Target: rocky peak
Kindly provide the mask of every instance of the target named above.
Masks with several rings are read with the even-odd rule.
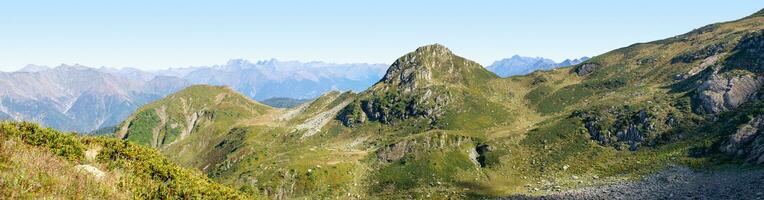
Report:
[[[390,123],[411,118],[421,118],[430,119],[433,123],[445,112],[447,107],[461,97],[455,96],[461,88],[470,87],[480,89],[485,82],[498,77],[475,62],[455,55],[445,46],[438,44],[434,44],[417,48],[416,50],[399,58],[391,65],[382,79],[368,90],[355,102],[347,106],[337,117],[344,124],[350,126],[369,120]]]
[[[381,80],[372,89],[388,89],[394,87],[407,93],[417,89],[433,85],[454,84],[469,85],[492,78],[498,77],[475,62],[455,55],[451,50],[440,44],[434,44],[417,48],[414,52],[409,53],[396,60],[389,68]]]
[[[420,47],[415,50],[415,52],[424,53],[429,53],[437,55],[444,55],[453,54],[450,49],[441,44],[436,43],[434,44],[428,45]]]

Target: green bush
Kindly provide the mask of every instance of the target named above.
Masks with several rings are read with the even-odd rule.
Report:
[[[0,134],[19,137],[24,142],[34,146],[45,147],[55,154],[71,161],[78,161],[82,158],[84,150],[84,146],[80,143],[78,138],[73,134],[67,134],[59,132],[49,128],[43,128],[36,124],[27,122],[16,123],[8,122],[0,122]]]

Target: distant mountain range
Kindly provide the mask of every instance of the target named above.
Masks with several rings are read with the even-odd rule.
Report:
[[[277,107],[292,107],[306,100],[315,98],[329,91],[362,91],[381,79],[388,67],[386,64],[375,64],[357,63],[341,64],[317,62],[280,61],[275,59],[253,62],[241,59],[234,59],[223,65],[165,69],[157,71],[146,71],[133,68],[113,68],[105,67],[95,68],[78,65],[63,65],[56,67],[29,65],[15,72],[0,72],[0,119],[10,119],[20,121],[33,121],[62,130],[82,132],[90,132],[101,128],[114,126],[139,107],[193,84],[203,84],[227,86],[247,96]],[[560,66],[571,65],[579,63],[587,58],[569,60],[559,63],[544,58],[515,56],[497,62],[486,68],[503,77],[525,74],[538,70],[545,70]]]
[[[362,63],[340,64],[316,62],[279,61],[274,59],[253,63],[246,60],[239,59],[230,61],[223,65],[214,66],[163,70],[155,73],[160,75],[177,76],[196,84],[224,85],[229,86],[239,92],[257,100],[263,100],[274,97],[286,97],[300,99],[310,99],[332,90],[344,91],[351,90],[358,92],[363,90],[381,78],[387,68],[386,64],[370,64]]]
[[[69,131],[88,132],[106,126],[116,125],[136,109],[141,106],[190,85],[188,81],[176,77],[158,76],[142,79],[136,79],[116,74],[108,73],[107,71],[78,65],[63,65],[53,68],[32,65],[15,72],[0,72],[0,114],[0,118],[16,120],[35,121],[51,127]]]
[[[387,67],[383,64],[339,64],[316,62],[279,61],[274,59],[253,63],[240,59],[230,61],[224,65],[167,69],[158,71],[147,71],[131,68],[93,68],[80,65],[63,65],[51,68],[46,66],[30,65],[15,72],[0,72],[0,119],[9,119],[19,121],[35,121],[44,125],[67,131],[90,132],[100,128],[116,125],[139,107],[193,84],[204,84],[228,86],[254,99],[262,100],[274,97],[285,97],[297,99],[311,99],[331,90],[352,91],[361,91],[380,79]]]
[[[539,57],[527,57],[517,55],[497,61],[490,65],[486,67],[489,71],[491,71],[502,77],[505,77],[519,75],[525,75],[537,70],[548,70],[553,69],[559,67],[569,66],[578,64],[589,59],[588,57],[583,57],[576,59],[567,59],[559,63],[556,62],[550,59]]]

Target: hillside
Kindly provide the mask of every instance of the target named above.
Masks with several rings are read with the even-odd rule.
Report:
[[[182,168],[166,160],[157,151],[111,138],[93,137],[79,137],[73,134],[59,132],[30,123],[0,122],[0,181],[0,198],[8,199],[182,199],[208,198],[213,199],[247,199],[251,197],[214,182],[195,171]]]
[[[632,181],[679,166],[699,172],[745,173],[762,174],[762,137],[764,65],[764,16],[757,14],[736,21],[714,24],[672,38],[629,46],[594,57],[578,65],[502,79],[474,62],[458,56],[445,47],[437,44],[421,47],[397,59],[377,83],[362,93],[328,93],[308,103],[287,110],[267,108],[224,89],[199,85],[194,92],[183,91],[143,108],[124,123],[118,137],[156,148],[183,166],[202,170],[212,179],[232,187],[274,198],[471,198],[475,199],[519,195],[539,196],[591,186]],[[173,129],[171,121],[182,122],[188,117],[150,117],[155,113],[180,110],[189,93],[199,94],[194,99],[214,99],[224,93],[236,100],[224,107],[237,117],[206,119],[186,134],[186,139],[167,139]],[[193,113],[224,109],[202,106],[187,110]],[[735,188],[719,188],[730,192]]]
[[[215,149],[208,144],[220,142],[226,135],[229,129],[243,119],[249,119],[269,113],[272,109],[235,92],[229,88],[213,86],[195,85],[182,90],[163,99],[146,105],[125,120],[117,129],[115,136],[135,143],[157,148],[173,153],[165,154],[173,160],[185,166],[191,165],[198,167],[207,165],[206,160],[215,159],[216,155]]]

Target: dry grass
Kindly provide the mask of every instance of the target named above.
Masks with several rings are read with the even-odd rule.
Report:
[[[131,195],[126,191],[117,188],[119,178],[114,174],[107,172],[107,176],[99,180],[88,173],[77,171],[73,164],[59,157],[44,149],[34,148],[16,139],[2,138],[0,144],[0,199],[128,199]]]

